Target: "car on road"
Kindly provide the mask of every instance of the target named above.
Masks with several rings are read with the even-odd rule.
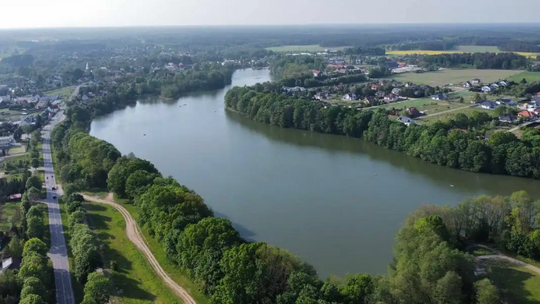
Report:
[[[56,190],[56,188],[54,187],[50,188],[53,190]]]
[[[53,195],[53,199],[56,199],[58,197],[54,196]]]

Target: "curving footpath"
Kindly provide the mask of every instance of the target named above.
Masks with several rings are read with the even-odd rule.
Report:
[[[488,255],[484,255],[476,257],[476,260],[481,261],[485,260],[500,261],[504,261],[512,263],[519,266],[522,266],[535,273],[540,276],[540,268],[530,264],[514,258],[508,256],[490,247],[484,245],[478,244],[473,244],[475,245],[468,246],[466,250],[468,251],[474,248],[482,248],[487,250],[492,251],[493,254]]]
[[[100,199],[95,197],[84,195],[83,196],[85,200],[97,203],[105,204],[111,206],[121,213],[126,223],[126,233],[130,241],[137,246],[138,249],[143,252],[147,260],[151,265],[152,267],[168,286],[172,290],[187,304],[196,304],[196,302],[187,291],[170,278],[170,276],[165,272],[148,247],[138,227],[136,222],[128,211],[122,206],[114,202],[112,196],[111,192],[106,199]]]

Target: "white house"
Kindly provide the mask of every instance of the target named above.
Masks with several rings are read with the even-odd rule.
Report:
[[[481,89],[482,92],[487,93],[492,91],[492,89],[488,86],[483,86]]]
[[[433,95],[431,98],[434,100],[443,100],[447,99],[447,95],[443,93],[438,93],[440,94]]]
[[[399,97],[396,95],[391,93],[384,96],[384,101],[390,102],[394,102],[399,100]]]
[[[352,93],[348,93],[350,94],[347,94],[343,96],[343,100],[347,100],[350,101],[356,100],[358,99],[356,94]]]
[[[473,85],[468,81],[466,81],[465,83],[464,81],[463,87],[468,88],[469,88]]]
[[[474,85],[478,85],[481,84],[481,80],[477,78],[473,78],[475,79],[472,79],[471,83]]]

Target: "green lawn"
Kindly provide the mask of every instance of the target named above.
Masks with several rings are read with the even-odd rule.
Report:
[[[410,73],[394,74],[391,78],[404,82],[412,82],[416,84],[425,84],[433,86],[441,86],[449,84],[457,85],[462,82],[475,78],[479,78],[484,82],[492,82],[501,79],[507,79],[512,76],[523,72],[519,70],[489,70],[467,69],[445,69],[447,70],[421,73]]]
[[[121,290],[121,294],[116,294],[112,302],[125,303],[181,303],[181,301],[166,285],[157,275],[145,258],[143,253],[141,253],[133,243],[127,238],[125,230],[125,222],[121,214],[112,207],[103,204],[87,203],[88,217],[90,225],[100,238],[100,243],[104,244],[104,264],[107,269],[111,260],[117,263],[118,270],[112,272],[112,281],[116,290]]]
[[[9,154],[22,153],[26,152],[26,145],[22,145],[20,146],[11,148],[8,153]]]
[[[284,45],[286,46],[272,47],[265,48],[274,52],[286,53],[289,52],[322,52],[326,50],[326,49],[335,50],[341,50],[345,48],[347,48],[347,46],[337,47],[323,47],[319,45]]]
[[[16,215],[18,212],[18,216],[22,218],[22,214],[20,212],[20,202],[18,201],[16,202],[6,202],[0,205],[1,210],[0,213],[0,231],[4,231],[8,230],[11,226],[11,221],[12,217]]]
[[[474,256],[478,256],[489,255],[493,254],[493,251],[490,250],[485,248],[477,247],[470,253]]]
[[[438,121],[446,122],[451,119],[455,117],[458,113],[462,113],[466,115],[471,115],[473,111],[474,112],[476,111],[485,112],[492,116],[496,116],[493,110],[484,109],[477,107],[473,108],[465,108],[451,112],[438,115],[434,116],[428,116],[424,118],[418,120],[419,122],[424,123],[432,123]]]
[[[74,87],[66,87],[62,88],[46,92],[44,94],[48,96],[52,96],[59,95],[65,97],[67,97],[71,95],[74,89]]]
[[[519,82],[523,80],[521,79],[526,79],[527,82],[531,82],[535,81],[540,80],[540,72],[527,72],[527,71],[512,76],[507,79],[508,81],[512,81]]]
[[[504,299],[507,303],[532,304],[540,304],[540,276],[524,267],[502,262],[491,263],[488,273],[488,276],[501,291],[503,295]]]

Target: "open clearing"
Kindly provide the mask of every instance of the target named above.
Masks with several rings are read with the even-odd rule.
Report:
[[[347,46],[335,47],[325,47],[318,45],[288,45],[284,46],[274,47],[269,47],[265,49],[275,52],[283,53],[294,52],[320,52],[324,51],[328,49],[333,50],[341,50],[347,48]]]
[[[391,78],[404,82],[412,82],[416,84],[425,84],[433,86],[441,86],[449,84],[453,84],[456,85],[462,82],[475,78],[479,78],[484,82],[492,82],[501,79],[506,79],[514,75],[524,72],[520,70],[490,70],[468,69],[445,69],[445,70],[421,73],[412,73],[394,74]]]
[[[488,274],[489,279],[493,281],[496,286],[502,291],[503,296],[507,303],[534,304],[540,304],[540,276],[523,266],[514,265],[508,262],[499,261],[497,262],[490,263]]]
[[[523,80],[521,79],[525,79],[527,82],[531,82],[540,80],[540,72],[529,72],[525,71],[525,72],[520,73],[512,76],[507,79],[508,81],[512,81],[519,82]]]
[[[19,209],[20,211],[20,202],[16,201],[18,202],[6,202],[2,204],[1,203],[0,209],[1,207],[0,216],[0,227],[1,231],[5,231],[9,229],[11,225],[11,218],[16,214]]]

